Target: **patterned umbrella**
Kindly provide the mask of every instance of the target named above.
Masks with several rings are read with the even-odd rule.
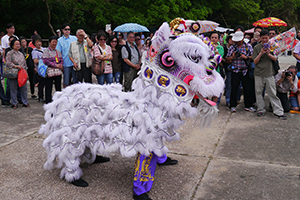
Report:
[[[134,32],[151,32],[146,27],[136,23],[125,23],[125,24],[118,26],[114,29],[114,32],[131,32],[129,31]]]
[[[287,23],[280,19],[273,17],[267,17],[269,18],[264,18],[253,23],[253,26],[267,27],[274,26],[287,26]]]
[[[218,26],[219,24],[215,22],[206,20],[201,20],[203,21],[199,21],[201,26],[200,34],[201,33],[209,32],[215,30]]]

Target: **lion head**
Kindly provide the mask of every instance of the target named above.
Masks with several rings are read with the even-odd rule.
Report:
[[[204,39],[202,39],[194,34],[187,32],[176,34],[170,29],[169,25],[165,21],[155,34],[152,40],[152,44],[147,54],[146,59],[160,68],[164,70],[188,84],[196,94],[200,94],[204,97],[218,96],[222,93],[224,86],[224,80],[215,69],[222,59],[220,55],[215,55],[212,47],[210,43]]]

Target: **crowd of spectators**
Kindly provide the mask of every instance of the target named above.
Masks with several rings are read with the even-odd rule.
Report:
[[[75,36],[71,34],[71,28],[70,24],[63,24],[61,28],[56,30],[57,36],[51,36],[48,41],[49,47],[42,47],[42,39],[35,29],[33,36],[27,46],[27,39],[22,36],[19,39],[15,34],[15,28],[13,24],[9,23],[6,28],[7,34],[1,33],[1,58],[0,67],[5,64],[7,67],[27,70],[30,86],[31,98],[36,99],[41,103],[50,103],[52,100],[52,89],[54,83],[56,91],[62,91],[61,84],[63,82],[63,88],[67,87],[72,84],[83,82],[92,83],[92,72],[91,68],[93,55],[99,62],[104,62],[104,73],[101,75],[96,75],[97,82],[101,85],[116,82],[124,85],[124,91],[131,91],[131,85],[133,80],[137,75],[137,73],[140,68],[142,54],[149,49],[151,42],[150,36],[146,40],[144,34],[130,32],[125,35],[121,33],[98,31],[98,33],[94,33],[89,36],[83,29],[78,29]],[[18,109],[18,103],[25,107],[29,107],[27,96],[27,85],[19,87],[16,79],[5,78],[5,81],[0,81],[0,97],[3,107],[11,107],[14,109]],[[47,72],[47,76],[40,75],[38,68],[43,64],[48,66]],[[37,96],[35,94],[35,87],[39,88]]]
[[[1,34],[1,60],[9,67],[27,69],[30,86],[31,98],[43,103],[48,103],[52,101],[52,88],[54,83],[56,91],[61,91],[61,81],[64,88],[72,84],[83,82],[92,83],[92,72],[91,68],[93,56],[99,62],[104,62],[104,74],[95,76],[99,85],[110,84],[114,82],[122,84],[125,92],[131,91],[132,81],[136,78],[141,66],[141,58],[151,45],[151,35],[147,38],[141,33],[120,33],[99,31],[88,36],[83,29],[78,29],[75,35],[71,35],[71,26],[67,24],[62,25],[61,29],[57,29],[58,36],[50,36],[48,48],[42,47],[42,39],[35,30],[28,46],[25,36],[18,38],[14,33],[16,28],[11,23],[6,26],[7,34]],[[268,110],[272,111],[275,117],[281,119],[286,119],[284,113],[292,110],[299,111],[300,93],[298,77],[300,68],[300,42],[295,48],[293,55],[297,60],[296,66],[291,66],[286,70],[276,71],[273,65],[279,65],[278,59],[270,50],[269,39],[279,34],[273,27],[268,30],[260,27],[255,27],[253,35],[245,32],[243,26],[238,26],[234,30],[221,34],[217,32],[206,33],[214,47],[215,54],[220,54],[223,58],[222,63],[218,65],[217,70],[225,80],[225,89],[224,93],[226,104],[232,112],[237,112],[236,108],[243,94],[244,98],[244,110],[251,112],[257,112],[257,116],[263,116],[267,110],[264,101],[266,92],[270,103]],[[0,81],[0,97],[2,101],[2,106],[18,109],[18,102],[25,107],[29,107],[27,96],[27,85],[19,87],[15,79],[7,79],[4,87]],[[45,77],[38,74],[38,67],[42,62],[49,67],[49,75]],[[212,98],[219,105],[222,94]],[[35,96],[35,87],[38,87],[38,94]],[[300,31],[296,36],[300,38]]]
[[[285,120],[287,118],[284,113],[291,110],[298,111],[300,99],[300,82],[298,78],[300,74],[298,72],[300,69],[300,42],[296,46],[293,55],[297,60],[296,66],[292,65],[286,70],[281,70],[277,71],[276,66],[279,66],[278,58],[271,52],[270,47],[269,40],[279,34],[275,28],[265,29],[255,26],[253,35],[245,32],[243,26],[238,26],[232,31],[227,31],[224,35],[216,32],[206,33],[206,35],[211,41],[215,48],[215,53],[222,55],[223,59],[217,70],[225,80],[225,89],[224,93],[226,104],[230,108],[231,112],[237,112],[236,108],[243,93],[244,99],[244,111],[256,112],[259,117],[265,115],[267,109],[273,113],[274,117]],[[266,109],[265,102],[265,94],[266,92],[270,103]],[[213,99],[218,105],[220,101],[213,97]],[[298,31],[297,35],[300,39],[300,32]]]

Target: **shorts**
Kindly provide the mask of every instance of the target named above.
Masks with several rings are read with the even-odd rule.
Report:
[[[73,68],[73,66],[67,67],[64,66],[64,71],[63,76],[64,74],[63,79],[63,84],[67,86],[71,84],[71,80]]]
[[[292,96],[291,98],[290,96],[290,100],[291,106],[292,108],[299,107],[299,104],[296,96]]]

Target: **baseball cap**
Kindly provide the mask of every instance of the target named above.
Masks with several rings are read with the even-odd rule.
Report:
[[[242,31],[239,31],[235,32],[235,33],[232,38],[232,41],[237,42],[242,41],[244,37],[244,35]]]

